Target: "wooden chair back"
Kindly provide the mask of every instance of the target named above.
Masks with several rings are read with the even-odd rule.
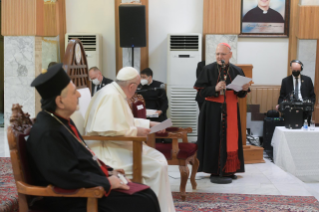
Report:
[[[104,194],[104,190],[103,187],[86,188],[81,188],[73,190],[68,190],[62,189],[48,185],[47,187],[33,186],[33,182],[30,170],[29,170],[26,145],[26,137],[28,136],[33,124],[29,114],[22,111],[22,105],[14,104],[12,108],[12,115],[10,119],[10,125],[7,130],[7,136],[9,145],[12,167],[18,193],[19,211],[22,212],[46,212],[45,205],[37,205],[41,207],[36,209],[31,209],[30,206],[33,202],[34,196],[39,197],[47,196],[54,197],[87,197],[87,211],[92,212],[97,212],[98,210],[97,198],[101,198]]]
[[[80,40],[78,39],[71,39],[68,44],[63,60],[63,67],[73,82],[77,87],[78,89],[87,87],[91,90],[91,83],[89,80],[88,69],[88,65],[85,52],[82,44]]]
[[[30,130],[32,126],[32,122],[28,113],[24,114],[22,110],[22,106],[17,104],[12,105],[12,115],[10,119],[10,125],[7,130],[7,135],[9,146],[12,166],[14,177],[16,182],[20,181],[25,183],[32,184],[32,179],[30,173],[28,169],[28,163],[26,149],[26,145],[24,137],[28,135]],[[28,211],[28,203],[30,200],[29,196],[20,193],[18,194],[19,202],[19,207],[20,211]]]

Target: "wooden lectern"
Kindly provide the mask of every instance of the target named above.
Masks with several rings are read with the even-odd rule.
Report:
[[[247,102],[246,97],[244,98],[238,98],[239,110],[240,114],[241,126],[241,130],[243,146],[244,156],[244,160],[245,164],[258,163],[263,163],[265,162],[263,158],[263,150],[265,150],[261,147],[246,145],[246,126],[247,106]],[[240,67],[243,71],[246,77],[252,78],[252,72],[253,66],[250,64],[237,64],[236,66]]]

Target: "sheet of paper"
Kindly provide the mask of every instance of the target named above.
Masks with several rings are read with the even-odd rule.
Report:
[[[237,92],[241,91],[242,90],[242,86],[250,82],[251,81],[253,80],[250,78],[245,77],[240,75],[237,75],[234,80],[230,84],[226,86],[227,89],[231,89]]]
[[[146,109],[146,117],[153,118],[158,118],[159,117],[158,113],[155,112],[158,110],[152,109]]]
[[[170,118],[166,120],[157,125],[156,125],[151,128],[150,134],[156,132],[157,132],[172,126],[172,123]]]

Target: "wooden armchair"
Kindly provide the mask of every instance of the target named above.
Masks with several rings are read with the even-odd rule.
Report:
[[[192,132],[192,128],[185,128],[171,127],[166,129],[166,133],[158,133],[149,136],[148,139],[147,144],[161,152],[165,156],[167,160],[169,165],[179,165],[180,172],[181,176],[180,191],[182,200],[186,200],[186,193],[185,191],[189,173],[188,163],[193,166],[191,175],[190,179],[193,189],[196,189],[197,185],[195,178],[199,165],[199,162],[197,158],[197,144],[192,143],[188,143],[187,134]],[[134,116],[138,118],[142,118],[146,117],[146,113],[145,102],[141,95],[135,95],[130,99],[129,104],[132,110]],[[155,138],[167,138],[172,139],[172,143],[155,143]],[[182,143],[178,143],[178,139],[182,139]]]
[[[85,140],[93,140],[106,141],[104,142],[111,141],[132,141],[133,143],[133,167],[132,172],[133,170],[133,176],[132,181],[138,183],[142,183],[142,146],[144,141],[152,140],[152,134],[147,137],[139,136],[135,137],[119,136],[83,136],[81,137]]]
[[[24,114],[20,105],[14,104],[12,108],[12,115],[10,119],[10,125],[7,130],[7,134],[13,171],[18,193],[19,209],[20,212],[43,212],[47,211],[41,200],[35,201],[37,199],[42,199],[42,197],[80,197],[87,198],[87,212],[98,212],[97,198],[101,198],[104,194],[104,190],[103,187],[83,188],[72,190],[65,190],[49,185],[47,187],[33,186],[33,181],[29,170],[26,149],[26,142],[25,137],[29,135],[29,132],[33,124],[28,113]]]

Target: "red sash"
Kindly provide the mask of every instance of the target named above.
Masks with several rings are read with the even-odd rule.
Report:
[[[223,169],[226,173],[233,173],[240,169],[240,162],[238,158],[238,124],[237,103],[237,97],[234,93],[233,91],[226,91],[227,116],[227,121],[226,138],[227,156],[226,163]],[[206,97],[204,100],[213,102],[222,103],[224,102],[224,97],[223,95],[219,95],[219,97]]]
[[[107,177],[109,176],[107,164],[106,166],[102,161],[97,158],[97,161],[98,159],[100,165],[101,165],[100,167],[102,171],[106,176]],[[75,135],[80,141],[81,139],[76,129],[76,127],[69,122],[68,124]],[[107,196],[110,194],[112,188],[109,188],[111,189],[107,192],[105,191],[104,195]],[[96,156],[94,152],[90,149],[88,149],[91,153],[92,155]]]

